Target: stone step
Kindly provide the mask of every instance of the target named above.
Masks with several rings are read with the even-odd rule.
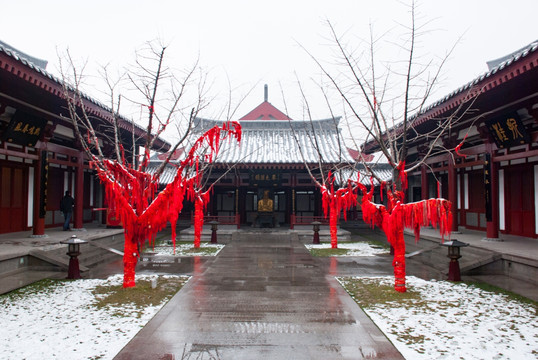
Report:
[[[25,269],[16,273],[0,277],[0,294],[4,294],[9,292],[31,284],[38,281],[51,278],[54,279],[61,279],[66,277],[66,272],[52,271],[34,271],[29,269]]]
[[[28,253],[32,256],[45,262],[56,266],[63,270],[68,269],[69,263],[69,255],[62,256],[58,254],[58,250],[48,251],[39,250],[36,249],[31,251]],[[90,270],[86,267],[80,264],[80,269],[82,272]]]
[[[86,244],[81,244],[80,249],[81,254],[78,256],[81,267],[81,271],[85,271],[89,268],[101,263],[108,262],[119,256],[123,256],[123,252],[117,249],[123,249],[123,237],[119,237],[111,237],[91,240]],[[61,258],[68,262],[69,258],[66,253],[67,251],[67,245],[65,247],[48,251],[47,254],[49,254],[57,259]]]
[[[492,253],[480,259],[478,259],[463,266],[460,266],[460,271],[463,273],[469,272],[477,268],[491,263],[501,259],[503,255],[496,253]]]
[[[525,258],[513,255],[503,254],[477,247],[471,246],[461,248],[461,257],[459,260],[461,274],[470,276],[487,275],[507,276],[510,278],[520,280],[538,285],[538,260]],[[418,261],[439,271],[446,271],[450,260],[447,256],[448,251],[445,246],[440,246],[439,240],[423,238],[417,243],[406,237],[406,248],[408,253],[405,257]]]

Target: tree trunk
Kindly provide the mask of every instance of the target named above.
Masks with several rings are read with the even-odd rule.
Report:
[[[173,245],[173,253],[175,256],[176,252],[176,238],[177,236],[176,231],[177,223],[177,219],[174,219],[170,221],[171,225],[171,238]]]
[[[126,288],[135,287],[135,270],[138,259],[138,236],[136,230],[134,234],[129,234],[125,231],[124,255],[123,257],[124,269],[124,274],[123,287]]]
[[[396,238],[393,244],[394,250],[394,254],[393,263],[395,279],[395,290],[399,292],[406,292],[406,285],[405,254],[405,242],[404,237],[403,226],[398,226],[398,229],[395,234]]]
[[[330,226],[331,244],[331,248],[336,249],[338,246],[337,234],[338,216],[336,203],[336,199],[332,199],[331,203],[330,214]]]
[[[194,228],[194,248],[198,248],[200,247],[201,237],[201,233],[203,228],[204,216],[203,212],[204,204],[203,200],[198,196],[197,196],[195,201],[195,205]]]

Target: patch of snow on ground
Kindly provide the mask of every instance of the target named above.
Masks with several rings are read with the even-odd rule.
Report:
[[[509,299],[506,295],[492,293],[466,284],[443,281],[427,281],[411,276],[407,276],[407,288],[420,293],[421,300],[425,305],[415,306],[410,302],[380,304],[364,309],[368,315],[393,343],[406,359],[536,359],[538,348],[538,326],[535,306]],[[391,285],[394,281],[393,277],[364,278],[377,283]],[[345,288],[345,281],[339,280]]]
[[[7,296],[0,298],[0,342],[2,346],[0,350],[0,359],[112,359],[160,309],[165,303],[156,306],[149,306],[143,309],[132,309],[132,316],[121,317],[114,314],[119,308],[111,307],[102,310],[91,305],[97,300],[91,290],[100,285],[121,285],[123,280],[123,275],[115,275],[105,280],[93,279],[59,282],[39,292],[23,291],[22,296],[13,298]],[[137,275],[136,280],[150,280],[157,277],[156,275]],[[128,307],[122,306],[120,311],[125,312]]]
[[[374,246],[366,242],[342,242],[338,244],[338,249],[347,249],[349,250],[346,254],[337,256],[374,256],[380,254],[386,254],[390,252],[388,250],[379,246]],[[304,244],[308,250],[313,249],[327,249],[331,248],[331,243],[322,243],[320,244]]]
[[[176,245],[175,254],[173,246],[156,246],[153,248],[147,248],[145,252],[156,253],[155,255],[176,256],[216,256],[222,249],[226,245],[220,244],[215,244],[203,242],[200,245],[200,251],[191,251],[194,247],[193,243],[186,244],[182,243]],[[209,255],[203,249],[217,249],[215,252]]]

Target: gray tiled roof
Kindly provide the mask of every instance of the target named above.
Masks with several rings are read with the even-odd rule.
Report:
[[[61,87],[65,84],[63,81],[52,74],[45,69],[47,61],[34,58],[25,54],[5,43],[0,41],[0,53],[3,53],[31,69],[53,81]],[[88,101],[108,113],[112,113],[111,108],[82,92],[81,93],[82,98]],[[145,134],[146,130],[137,124],[135,124],[138,133]],[[130,129],[131,127],[132,121],[120,115],[120,118],[128,123]],[[70,91],[76,91],[70,84],[66,84]],[[159,139],[163,144],[169,145],[163,139]]]
[[[176,167],[168,163],[164,170],[159,179],[159,184],[164,185],[171,183],[174,179],[176,175],[177,171]],[[156,160],[158,161],[153,161],[149,163],[147,169],[146,167],[146,172],[153,175],[155,173],[161,162],[160,160]]]
[[[289,164],[318,163],[320,156],[324,163],[354,163],[345,145],[342,137],[338,129],[339,118],[309,121],[292,120],[288,121],[255,120],[241,121],[242,131],[242,140],[240,144],[233,141],[223,143],[216,162],[224,164],[246,163],[267,164]],[[191,139],[197,138],[200,133],[216,125],[222,125],[223,121],[202,119],[198,119]]]
[[[392,180],[393,168],[390,164],[386,163],[371,163],[367,164],[377,177],[382,181],[388,182]],[[356,167],[361,175],[360,179],[362,184],[366,185],[370,185],[370,176],[365,169],[365,164],[358,163]],[[379,185],[378,181],[374,179],[374,185]]]
[[[335,174],[336,182],[339,182],[341,177],[345,182],[348,179],[357,180],[357,173],[361,174],[359,178],[360,183],[369,187],[371,184],[370,178],[370,174],[368,170],[366,170],[365,164],[357,163],[354,169],[348,168],[343,170],[339,173]],[[380,181],[390,182],[392,179],[392,172],[393,170],[391,165],[387,163],[367,163],[366,165],[370,168],[377,178],[373,178],[373,182],[375,186],[381,185],[377,179],[380,179]]]
[[[47,60],[39,59],[26,54],[19,50],[0,40],[0,50],[1,50],[7,53],[10,52],[11,56],[32,67],[37,67],[42,69],[46,69],[48,62]]]
[[[319,155],[314,144],[314,134],[315,134],[324,163],[342,163],[351,165],[340,175],[345,178],[357,179],[357,171],[361,173],[360,180],[365,185],[370,185],[370,178],[362,164],[356,164],[349,154],[337,129],[339,119],[327,119],[312,121],[299,121],[295,120],[287,121],[256,121],[252,120],[241,121],[242,129],[242,139],[239,145],[235,140],[222,142],[216,164],[226,164],[230,165],[239,164],[245,165],[256,164],[266,165],[271,164],[279,164],[284,168],[288,165],[302,165],[306,162],[312,164],[318,164]],[[191,142],[198,138],[201,133],[216,125],[221,126],[223,122],[217,120],[197,119],[194,130],[191,136]],[[392,177],[392,167],[388,164],[368,164],[381,181],[389,181]],[[173,180],[176,174],[176,167],[172,164],[167,166],[159,181],[162,184],[168,184]],[[148,173],[153,173],[162,162],[154,155],[147,169]],[[339,137],[343,148],[339,151]],[[377,181],[373,181],[375,185],[379,185]],[[354,171],[352,166],[356,166]]]
[[[430,105],[414,117],[418,117],[424,113],[444,103],[453,97],[470,89],[474,86],[493,75],[497,73],[497,72],[535,52],[538,51],[538,40],[537,40],[518,50],[504,57],[488,62],[489,70],[466,84],[460,87],[434,103]]]
[[[345,179],[351,179],[356,180],[358,171],[360,174],[360,182],[366,186],[370,186],[370,175],[365,169],[363,164],[356,164],[356,170],[346,169],[348,170],[343,170],[342,177]],[[383,163],[378,163],[376,164],[368,164],[377,177],[383,181],[389,182],[392,178],[392,168],[389,164]],[[172,182],[176,175],[177,169],[175,166],[168,164],[165,169],[158,182],[162,185]],[[159,161],[153,161],[148,165],[147,172],[153,174],[161,162]],[[378,186],[380,182],[374,179],[374,185]],[[339,176],[337,175],[336,179],[339,180]]]
[[[458,97],[460,97],[478,86],[483,86],[486,84],[495,84],[498,82],[492,82],[496,74],[512,66],[516,67],[518,64],[527,59],[538,54],[538,39],[524,47],[510,54],[495,60],[488,62],[489,70],[481,75],[477,77],[438,100],[424,108],[419,112],[413,115],[408,119],[416,125],[419,125],[428,121],[436,115],[456,107],[451,105],[452,101],[458,102]],[[375,140],[371,140],[364,145],[367,154],[378,146]],[[403,124],[402,122],[387,131],[403,131]],[[500,84],[505,81],[499,81]]]

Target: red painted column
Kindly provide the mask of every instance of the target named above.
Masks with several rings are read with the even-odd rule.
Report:
[[[448,199],[452,204],[452,227],[451,231],[458,231],[458,225],[457,192],[457,185],[456,170],[454,165],[454,159],[449,155],[448,164]]]
[[[45,235],[45,224],[44,217],[40,217],[40,209],[41,179],[43,168],[42,169],[43,160],[42,162],[43,152],[41,149],[37,149],[39,158],[35,167],[34,176],[34,192],[33,205],[34,203],[33,212],[33,229],[32,236],[41,236]]]
[[[73,225],[75,229],[83,229],[83,206],[84,196],[83,192],[84,188],[84,154],[81,150],[78,155],[78,160],[76,170],[75,197],[74,195],[75,202],[74,217],[74,225]]]
[[[429,198],[429,186],[428,182],[427,169],[426,165],[423,164],[421,167],[421,194],[422,200],[425,200]]]
[[[244,206],[245,200],[244,202],[245,196],[241,197],[242,200],[240,204],[239,200],[240,196],[240,190],[241,192],[239,185],[236,188],[235,192],[236,200],[236,225],[237,229],[240,229],[241,225],[241,217],[244,212],[245,204]],[[246,219],[246,214],[244,218]],[[240,180],[240,178],[238,183],[239,184]]]
[[[485,166],[489,166],[490,170],[491,182],[491,195],[492,217],[492,221],[488,221],[486,225],[486,238],[491,239],[499,239],[499,177],[498,179],[499,164],[494,161],[494,152],[492,149],[492,144],[487,142],[486,147],[486,151],[491,154],[490,158],[491,160],[491,164],[485,164]]]

